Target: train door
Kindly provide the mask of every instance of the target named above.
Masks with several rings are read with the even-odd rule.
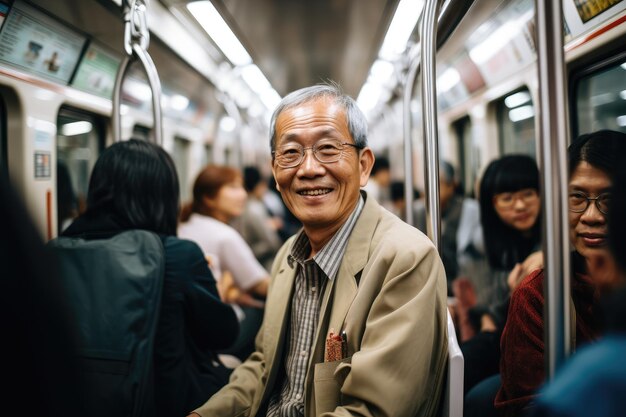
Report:
[[[103,149],[105,135],[104,122],[99,118],[84,112],[66,107],[62,107],[58,113],[57,122],[57,184],[57,229],[60,234],[77,215],[83,212],[86,206],[86,200],[90,174],[100,153]]]
[[[572,111],[574,124],[574,134],[577,135],[591,132],[602,129],[608,129],[626,132],[626,52],[618,56],[614,57],[586,68],[573,75],[573,101],[575,107]]]
[[[191,192],[189,180],[189,170],[190,140],[175,135],[174,140],[174,145],[172,154],[179,180],[180,192],[180,197],[183,202],[189,200],[191,197]]]
[[[500,149],[500,154],[525,154],[536,158],[535,110],[529,89],[525,88],[510,94],[495,102],[498,127],[498,133]]]

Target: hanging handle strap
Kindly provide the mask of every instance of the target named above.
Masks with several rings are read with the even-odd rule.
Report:
[[[141,64],[147,76],[152,95],[152,106],[154,122],[153,131],[153,138],[155,143],[161,146],[163,141],[162,126],[161,97],[161,85],[155,65],[147,51],[149,44],[149,32],[146,17],[146,6],[143,0],[124,0],[125,11],[124,16],[125,27],[124,34],[124,48],[126,55],[118,68],[113,93],[113,110],[112,114],[114,142],[121,141],[121,95],[122,85],[130,63],[133,59],[137,59]]]

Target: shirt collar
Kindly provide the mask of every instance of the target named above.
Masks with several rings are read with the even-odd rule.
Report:
[[[337,273],[347,246],[349,238],[358,218],[364,207],[364,200],[361,194],[357,205],[347,220],[335,234],[331,239],[312,259],[320,268],[330,280],[333,280]],[[302,265],[311,251],[310,242],[303,229],[298,234],[288,258],[289,267],[294,267],[294,261]]]

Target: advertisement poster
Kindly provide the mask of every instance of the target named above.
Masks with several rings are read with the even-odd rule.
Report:
[[[8,15],[0,33],[0,60],[20,69],[66,84],[68,83],[78,62],[85,38],[67,29],[53,19],[22,3],[16,3]]]
[[[96,45],[91,44],[80,63],[77,73],[72,82],[72,86],[81,90],[92,93],[105,98],[111,99],[116,75],[120,61],[112,55],[107,53],[101,48]]]
[[[623,1],[624,0],[574,0],[578,13],[583,23],[588,21],[613,6]]]

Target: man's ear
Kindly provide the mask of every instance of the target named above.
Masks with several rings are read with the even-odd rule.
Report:
[[[280,188],[276,179],[275,164],[273,163],[274,161],[272,160],[272,167],[271,165],[272,174],[274,178],[275,186],[276,190],[280,193]]]
[[[360,164],[360,188],[366,185],[368,181],[375,159],[374,155],[369,147],[365,147],[360,153],[359,166]]]

